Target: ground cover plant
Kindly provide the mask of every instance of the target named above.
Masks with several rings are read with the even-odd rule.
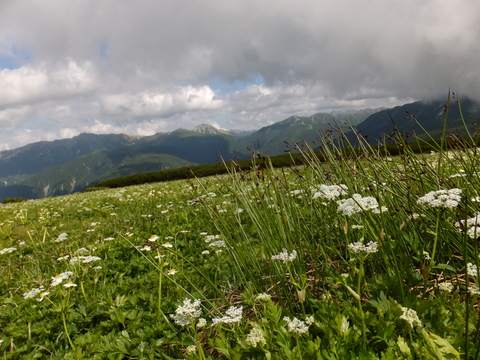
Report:
[[[433,152],[415,154],[401,136],[394,138],[402,154],[392,157],[362,141],[356,152],[341,151],[347,145],[342,133],[331,132],[323,138],[324,162],[309,149],[300,147],[305,165],[279,169],[257,165],[255,158],[248,170],[229,167],[228,175],[126,187],[2,205],[0,209],[0,352],[4,359],[381,359],[478,359],[480,350],[478,304],[480,214],[479,150],[467,141],[445,133]]]

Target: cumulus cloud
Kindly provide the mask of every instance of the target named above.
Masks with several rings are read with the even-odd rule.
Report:
[[[0,108],[5,108],[20,105],[24,105],[42,101],[56,100],[73,97],[90,93],[95,87],[95,76],[91,64],[87,63],[80,65],[70,59],[64,63],[49,64],[41,63],[37,65],[27,65],[14,69],[4,69],[0,70]]]
[[[480,24],[477,18],[480,11],[480,2],[473,0],[392,0],[338,1],[312,0],[249,0],[221,2],[210,0],[188,2],[145,0],[121,3],[117,0],[49,1],[0,1],[0,122],[3,131],[0,139],[6,148],[22,145],[27,138],[26,130],[33,130],[37,120],[43,125],[30,133],[40,140],[62,135],[60,129],[70,129],[63,134],[72,134],[88,129],[92,131],[169,131],[179,127],[190,128],[204,122],[227,128],[257,128],[292,115],[308,115],[321,111],[397,105],[409,99],[429,99],[445,95],[449,89],[480,100]],[[232,90],[230,86],[237,82],[248,83],[245,87]],[[262,76],[263,84],[252,84],[257,76]],[[212,86],[212,79],[219,79],[220,86]]]
[[[206,86],[200,87],[186,86],[174,88],[171,93],[159,92],[154,92],[126,93],[106,95],[101,101],[105,113],[116,118],[133,120],[149,118],[167,118],[179,114],[187,112],[193,112],[201,110],[217,110],[222,107],[223,101],[217,97],[213,90]]]

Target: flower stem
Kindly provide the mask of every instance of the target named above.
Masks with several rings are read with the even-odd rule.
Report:
[[[73,343],[68,330],[66,322],[65,312],[63,310],[62,312],[62,318],[64,329],[70,345],[73,350],[76,351],[76,349]]]

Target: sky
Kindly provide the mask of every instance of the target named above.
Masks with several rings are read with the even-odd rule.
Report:
[[[449,90],[480,101],[480,2],[476,0],[334,0],[134,0],[0,0],[0,150],[14,149],[32,142],[72,137],[82,132],[145,135],[208,124],[225,129],[249,130],[258,129],[293,115],[308,116],[320,112],[340,112],[368,108],[391,107],[413,101],[446,98]]]

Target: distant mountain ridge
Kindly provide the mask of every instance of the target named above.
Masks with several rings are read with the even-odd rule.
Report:
[[[379,138],[392,129],[391,117],[399,119],[401,131],[415,130],[416,125],[403,119],[408,109],[422,121],[428,122],[428,130],[437,131],[443,103],[439,101],[427,103],[417,102],[390,109],[367,109],[351,113],[320,113],[305,117],[294,116],[252,132],[228,131],[204,124],[197,126],[191,130],[181,129],[166,133],[160,133],[150,136],[133,136],[122,134],[113,134],[101,135],[83,133],[70,139],[65,139],[48,142],[44,141],[30,144],[17,149],[0,152],[0,199],[11,197],[36,198],[61,195],[81,191],[94,183],[112,178],[146,172],[170,169],[191,165],[214,163],[223,159],[243,159],[251,156],[252,151],[261,149],[263,153],[273,156],[292,148],[292,143],[306,141],[314,146],[320,134],[333,126],[341,128],[348,134],[350,126],[355,126],[372,139]],[[467,101],[464,110],[470,120],[480,113],[480,106],[474,102]],[[458,114],[454,110],[452,105],[452,112],[454,119]]]

